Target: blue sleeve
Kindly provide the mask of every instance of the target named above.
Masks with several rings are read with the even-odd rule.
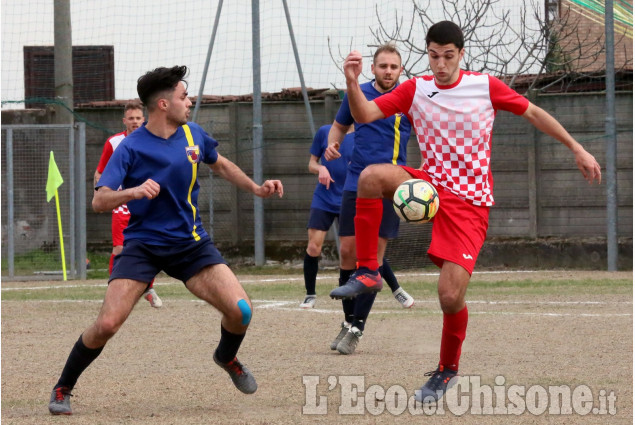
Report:
[[[328,136],[331,126],[332,125],[326,125],[319,128],[315,135],[310,149],[310,153],[318,158],[321,158],[328,145]]]
[[[202,141],[202,146],[200,146],[202,156],[201,161],[207,164],[213,164],[217,161],[218,157],[218,153],[216,149],[218,143],[215,139],[208,135],[206,131],[201,127],[197,124],[192,122],[187,122],[194,135],[195,131],[199,136]]]
[[[119,189],[119,187],[124,187],[123,182],[132,161],[131,154],[125,139],[121,143],[113,153],[104,170],[95,189],[105,186],[115,191]]]
[[[346,94],[339,109],[335,119],[338,123],[345,126],[349,126],[354,123],[354,119],[351,113],[349,104],[347,94]]]

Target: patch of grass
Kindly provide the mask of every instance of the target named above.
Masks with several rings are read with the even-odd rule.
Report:
[[[481,281],[477,280],[471,281],[468,289],[468,293],[476,294],[487,293],[502,293],[507,292],[515,294],[539,295],[543,295],[600,294],[610,293],[615,294],[630,294],[632,297],[633,289],[632,281],[625,279],[565,279],[531,280],[525,279],[519,280]]]
[[[65,282],[59,282],[59,285],[49,286],[32,285],[16,290],[9,290],[5,288],[2,292],[2,301],[20,301],[35,300],[39,301],[48,300],[93,300],[98,301],[103,300],[107,285],[105,280],[100,284],[98,280],[88,283],[84,283],[77,285],[71,281]],[[198,299],[181,284],[169,284],[155,287],[160,296],[172,299]]]
[[[467,298],[494,298],[521,296],[532,296],[551,297],[585,295],[589,296],[616,295],[623,296],[625,300],[633,300],[633,288],[632,279],[624,278],[603,278],[595,279],[574,274],[570,276],[561,276],[552,278],[536,275],[534,279],[525,278],[516,280],[511,277],[491,280],[475,277],[470,283]],[[277,299],[284,300],[301,299],[305,292],[302,274],[295,270],[273,273],[274,268],[240,268],[234,269],[251,299]],[[5,286],[2,291],[2,300],[102,300],[106,289],[107,277],[83,282],[68,281],[42,285],[35,282],[21,283],[19,290],[10,289]],[[437,299],[437,276],[409,274],[399,276],[400,284],[416,299]],[[163,299],[196,299],[179,281],[174,283],[156,285],[156,290]],[[318,273],[317,290],[318,297],[326,299],[330,291],[337,286],[338,274],[332,271]],[[391,296],[389,287],[385,286],[381,296]],[[165,276],[160,276],[157,280],[165,282]]]
[[[15,255],[14,260],[14,268],[16,275],[31,275],[35,271],[48,271],[61,269],[61,254],[57,251],[53,251],[47,252],[41,249],[37,249],[27,253]],[[3,274],[8,272],[9,264],[6,258],[3,258],[1,268]]]
[[[303,271],[302,267],[290,267],[289,265],[281,264],[275,264],[262,266],[244,265],[232,265],[230,261],[230,266],[234,272],[234,273],[244,275],[280,275],[287,276],[294,275],[292,276],[302,275]]]
[[[61,277],[62,267],[61,254],[59,250],[45,251],[41,249],[37,249],[26,253],[14,255],[14,272],[16,276],[27,276],[36,275],[41,272],[59,271]],[[88,252],[87,257],[88,261],[87,266],[87,277],[90,279],[104,279],[108,277],[108,272],[110,253],[96,252]],[[2,275],[8,274],[9,266],[7,259],[3,256],[1,264]],[[69,258],[70,250],[66,254],[67,272],[69,272],[70,263]]]

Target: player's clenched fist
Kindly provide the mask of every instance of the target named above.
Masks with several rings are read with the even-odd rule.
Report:
[[[277,193],[280,198],[283,196],[283,186],[281,180],[266,180],[258,189],[254,194],[262,198],[267,198],[276,193]]]
[[[147,179],[144,183],[139,186],[135,187],[133,193],[134,199],[143,199],[141,198],[154,199],[159,194],[160,190],[160,185],[151,179]]]
[[[329,144],[324,154],[325,159],[329,161],[336,159],[337,159],[342,156],[339,152],[340,143],[332,143],[334,144]]]
[[[362,60],[362,55],[359,51],[353,50],[355,51],[350,52],[345,61],[343,65],[344,74],[348,79],[357,80],[358,76],[361,74],[363,65]]]

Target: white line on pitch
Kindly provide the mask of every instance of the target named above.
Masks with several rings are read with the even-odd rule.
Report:
[[[558,313],[520,312],[489,311],[470,311],[470,315],[520,315],[531,316],[554,317],[594,317],[598,318],[607,317],[632,317],[632,313]],[[342,314],[341,310],[319,309],[301,309],[298,307],[290,307],[297,303],[297,301],[275,300],[251,300],[256,304],[260,304],[257,308],[261,310],[267,309],[275,311],[284,311],[297,312],[302,310],[308,312],[323,314]],[[40,304],[47,303],[101,303],[103,300],[35,300],[27,302]],[[373,310],[372,314],[412,314],[408,310]],[[206,304],[203,300],[171,300],[171,301]],[[10,301],[3,301],[3,304],[10,303],[24,303],[25,301],[14,300]]]

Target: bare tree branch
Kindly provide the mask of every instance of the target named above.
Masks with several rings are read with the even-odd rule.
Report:
[[[522,79],[521,84],[529,90],[552,90],[557,87],[564,90],[584,78],[603,78],[604,63],[600,59],[605,54],[604,37],[591,34],[581,28],[581,16],[565,8],[560,16],[552,17],[551,22],[545,22],[544,4],[538,0],[520,2],[512,8],[501,7],[500,0],[446,0],[439,2],[428,0],[412,0],[412,13],[408,16],[400,16],[397,12],[389,17],[381,16],[376,5],[375,10],[377,24],[368,28],[374,41],[367,46],[374,47],[390,42],[395,44],[401,52],[405,75],[409,78],[430,73],[425,40],[415,39],[437,21],[439,11],[445,20],[451,20],[461,27],[465,38],[465,52],[462,67],[467,70],[488,73],[504,79],[512,88],[516,88]],[[329,38],[329,50],[333,61],[340,69],[347,52],[343,54],[338,45],[338,53],[334,56]],[[623,63],[615,67],[620,70],[632,65],[632,56],[625,54]],[[627,34],[621,34],[618,44]],[[436,14],[431,13],[436,8]]]

